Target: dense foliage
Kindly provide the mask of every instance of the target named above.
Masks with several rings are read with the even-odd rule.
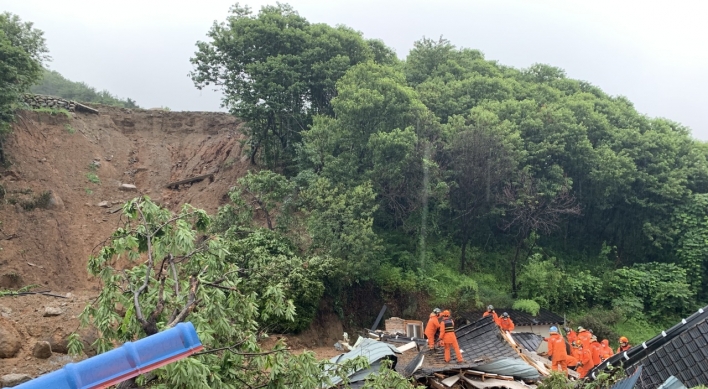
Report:
[[[42,75],[41,81],[30,88],[31,93],[55,96],[62,98],[81,102],[102,104],[128,108],[138,108],[136,102],[129,98],[125,99],[121,99],[113,95],[107,90],[99,91],[83,82],[75,82],[67,79],[56,71],[44,69]]]
[[[9,129],[10,124],[14,118],[14,113],[18,106],[22,94],[41,77],[42,64],[49,59],[42,31],[34,28],[32,22],[22,22],[19,16],[6,12],[0,14],[0,162],[4,162],[4,156],[2,150],[2,138]]]
[[[399,297],[412,294],[428,297],[426,302],[464,309],[491,302],[509,307],[520,298],[518,305],[533,309],[534,303],[561,313],[580,313],[596,308],[617,313],[622,321],[667,323],[703,305],[708,295],[706,276],[708,165],[706,144],[692,139],[688,128],[666,119],[653,119],[637,112],[627,98],[611,96],[588,82],[569,79],[561,69],[541,64],[518,70],[486,59],[478,50],[459,49],[446,40],[421,39],[402,63],[380,42],[364,40],[358,32],[309,23],[286,4],[261,9],[257,14],[236,5],[226,23],[213,25],[208,42],[199,42],[192,77],[198,88],[214,83],[224,89],[224,105],[248,120],[252,161],[270,168],[263,172],[278,188],[259,187],[248,192],[270,205],[260,207],[270,228],[293,231],[291,212],[295,208],[307,216],[298,227],[312,236],[306,249],[344,261],[347,274],[343,282],[367,283],[403,311],[419,304]],[[351,214],[371,221],[360,225],[346,223]],[[348,292],[330,284],[331,291]],[[243,182],[235,191],[246,190]]]

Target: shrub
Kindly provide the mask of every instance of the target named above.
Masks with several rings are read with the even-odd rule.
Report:
[[[521,300],[516,300],[513,304],[512,308],[516,310],[520,310],[528,313],[533,316],[537,316],[540,310],[540,305],[533,300],[525,299],[519,299]]]

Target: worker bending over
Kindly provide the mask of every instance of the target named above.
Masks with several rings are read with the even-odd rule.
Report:
[[[496,324],[499,325],[499,317],[495,311],[493,306],[488,304],[487,311],[485,311],[482,317],[492,316],[493,319]]]
[[[592,357],[590,351],[583,348],[583,344],[580,340],[576,340],[573,344],[573,353],[578,361],[576,370],[580,376],[580,378],[584,378],[587,374],[593,367],[592,362]]]
[[[440,327],[440,318],[439,318],[441,310],[438,308],[434,308],[433,312],[430,315],[424,333],[428,339],[428,345],[430,349],[433,349],[435,345],[435,335]]]
[[[513,322],[506,311],[502,315],[501,319],[499,321],[499,327],[504,331],[510,332],[514,330],[515,327]]]
[[[442,317],[440,324],[441,342],[444,349],[444,356],[446,363],[450,363],[451,356],[450,349],[454,348],[457,360],[457,363],[464,363],[460,349],[457,340],[455,332],[454,323],[450,316],[450,312],[448,310],[444,310],[441,315]]]
[[[568,375],[567,366],[567,361],[568,357],[566,348],[565,339],[560,335],[557,327],[553,326],[549,329],[550,335],[548,339],[548,355],[552,362],[552,370],[561,371],[567,376]]]

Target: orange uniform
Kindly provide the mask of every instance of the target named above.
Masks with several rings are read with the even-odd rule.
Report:
[[[441,338],[442,340],[444,351],[444,357],[446,362],[450,362],[451,356],[450,349],[454,348],[458,364],[464,362],[457,340],[454,330],[454,321],[449,317],[449,313],[446,314],[447,311],[443,311],[443,317],[440,323]]]
[[[591,352],[582,348],[582,345],[580,348],[576,348],[577,352],[578,366],[576,370],[580,376],[580,378],[584,378],[591,369],[593,368]]]
[[[498,326],[499,324],[499,318],[496,312],[494,311],[485,311],[483,315],[483,318],[491,315],[495,323],[497,323]]]
[[[612,350],[609,346],[609,342],[607,339],[603,339],[601,343],[601,352],[600,356],[603,361],[609,358],[613,355],[613,351]]]
[[[602,348],[600,344],[596,339],[592,339],[590,344],[590,348],[593,366],[595,366],[599,365],[602,361],[601,356]]]
[[[552,332],[548,340],[548,356],[550,356],[552,360],[552,370],[560,371],[565,373],[567,376],[567,361],[568,357],[564,338],[556,332]]]
[[[578,339],[577,333],[571,329],[566,335],[567,335],[567,341],[571,344],[576,340]]]
[[[622,347],[623,346],[618,347],[617,352],[618,354],[628,350],[632,347],[631,345],[627,344],[626,346]]]
[[[428,339],[428,344],[429,348],[433,348],[435,344],[435,335],[440,327],[439,316],[435,313],[431,313],[425,329],[425,334]]]
[[[511,318],[507,317],[501,317],[503,318],[499,319],[499,324],[500,328],[504,331],[513,331],[515,327],[515,326]]]
[[[588,331],[584,329],[578,333],[578,339],[582,344],[584,349],[589,351],[590,347],[590,342],[592,335],[589,331]]]

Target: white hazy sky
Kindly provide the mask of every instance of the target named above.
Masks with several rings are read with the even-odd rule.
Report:
[[[652,117],[665,117],[690,127],[695,138],[708,141],[708,22],[708,0],[583,0],[426,0],[359,0],[355,1],[323,0],[292,0],[287,2],[309,21],[348,25],[362,32],[366,38],[380,38],[404,59],[416,40],[424,36],[436,38],[442,35],[457,46],[482,50],[486,57],[517,68],[525,68],[534,63],[545,63],[565,69],[569,77],[588,81],[610,94],[627,96],[640,112]],[[119,96],[134,98],[143,108],[166,106],[174,110],[220,110],[220,94],[212,91],[198,91],[187,76],[196,41],[205,39],[212,22],[225,20],[233,0],[115,0],[0,0],[0,10],[15,13],[44,31],[53,60],[49,66],[71,80],[81,81]],[[256,10],[275,1],[240,1]]]

